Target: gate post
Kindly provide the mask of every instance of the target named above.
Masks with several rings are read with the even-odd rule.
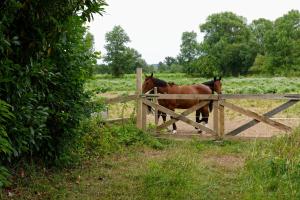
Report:
[[[137,107],[136,112],[137,110],[136,117],[137,117],[136,122],[137,128],[144,130],[146,130],[146,122],[147,108],[143,103],[141,95],[142,93],[142,68],[137,68],[136,71],[136,95],[138,96],[137,99]]]
[[[155,106],[154,110],[155,108],[154,112],[155,118],[155,127],[157,130],[158,122],[158,110]],[[157,104],[158,102],[157,97],[154,97],[154,103]],[[157,87],[154,87],[154,93],[156,96],[157,92]]]
[[[219,102],[218,100],[214,100],[213,103],[213,129],[216,134],[216,137],[219,138],[220,138],[219,129]]]
[[[224,130],[225,132],[224,123],[224,119],[225,121],[224,117],[225,119],[224,112],[224,107],[223,105],[219,103],[219,134],[222,139],[224,136]]]

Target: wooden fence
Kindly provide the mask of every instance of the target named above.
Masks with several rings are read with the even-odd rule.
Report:
[[[142,69],[138,67],[136,75],[136,94],[123,97],[119,97],[107,100],[106,102],[109,103],[126,102],[134,99],[137,103],[136,114],[136,124],[139,129],[146,130],[147,114],[147,106],[154,108],[155,116],[155,124],[158,131],[168,127],[173,123],[180,120],[190,125],[215,136],[222,139],[225,135],[233,136],[238,134],[261,122],[276,128],[284,132],[288,132],[292,130],[292,128],[282,123],[272,120],[271,117],[297,103],[300,99],[300,94],[252,94],[248,95],[234,94],[211,95],[195,94],[157,94],[157,89],[154,87],[154,94],[142,94]],[[233,104],[227,101],[231,99],[246,99],[275,100],[288,100],[281,105],[262,115],[242,107]],[[246,115],[254,120],[248,122],[233,130],[227,133],[224,130],[224,109],[225,107],[244,115]],[[213,129],[204,126],[186,117],[193,112],[208,104],[211,101],[213,101]],[[179,114],[169,109],[158,104],[158,99],[195,99],[199,100],[199,103]],[[159,110],[173,117],[174,118],[160,125],[158,123],[157,114]],[[154,100],[150,102],[149,98]]]

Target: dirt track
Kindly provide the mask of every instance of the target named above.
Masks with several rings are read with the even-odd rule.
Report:
[[[258,124],[240,133],[239,136],[248,137],[270,137],[282,134],[282,131],[271,126],[263,123],[258,123]],[[233,130],[241,125],[250,121],[251,119],[245,116],[241,116],[231,119],[226,119],[226,116],[225,119],[225,133],[229,132],[229,131]],[[177,134],[183,135],[194,134],[198,134],[197,130],[193,127],[181,121],[180,121],[176,123],[177,127]],[[300,125],[300,118],[292,118],[288,119],[280,118],[279,119],[275,117],[274,120],[282,123],[294,128]],[[148,123],[150,123],[154,124],[154,115],[152,114],[148,114],[147,119]],[[212,129],[213,125],[213,121],[212,113],[209,118],[209,120],[208,127]],[[195,122],[195,114],[192,114],[187,117]],[[160,118],[159,123],[160,125],[162,122],[162,118]],[[169,116],[168,115],[167,120],[169,120]],[[168,128],[170,129],[173,127],[171,126]],[[202,134],[206,135],[206,132]]]

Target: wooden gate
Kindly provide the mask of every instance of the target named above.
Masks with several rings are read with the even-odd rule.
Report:
[[[231,136],[237,135],[240,133],[261,122],[276,128],[284,132],[288,132],[292,130],[292,128],[286,125],[269,118],[297,103],[300,99],[300,94],[259,94],[255,95],[227,94],[217,95],[187,94],[157,94],[157,89],[154,89],[154,94],[142,94],[142,69],[138,67],[136,75],[136,94],[125,97],[120,97],[108,100],[107,102],[111,103],[123,101],[136,100],[137,104],[136,115],[136,121],[137,127],[143,130],[146,130],[147,113],[147,106],[151,106],[155,111],[155,124],[158,131],[168,127],[179,120],[199,129],[215,136],[215,137],[222,138],[226,135]],[[272,100],[287,100],[287,102],[262,115],[236,105],[228,101],[235,99],[258,99],[267,101]],[[224,130],[224,107],[254,119],[227,133]],[[190,114],[208,104],[211,101],[213,101],[213,129],[204,126],[186,117]],[[169,109],[158,104],[158,99],[195,99],[199,100],[199,103],[179,114]],[[173,117],[174,118],[160,125],[158,123],[157,114],[159,110]],[[149,98],[154,100],[150,102]]]

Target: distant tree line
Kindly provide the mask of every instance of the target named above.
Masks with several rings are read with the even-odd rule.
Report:
[[[273,21],[261,18],[253,21],[248,25],[246,18],[237,15],[231,12],[224,12],[210,15],[203,24],[199,25],[200,31],[204,34],[204,38],[202,42],[197,42],[197,32],[183,32],[182,35],[179,55],[175,57],[168,57],[154,66],[150,66],[142,59],[140,54],[135,50],[125,46],[130,41],[124,30],[119,25],[106,35],[106,47],[107,53],[104,57],[105,64],[100,66],[100,71],[111,73],[116,76],[126,73],[133,73],[136,67],[142,67],[149,71],[154,70],[162,72],[183,72],[191,75],[200,76],[212,76],[216,75],[235,76],[249,74],[290,75],[300,74],[300,14],[298,10],[291,10],[286,14]]]

